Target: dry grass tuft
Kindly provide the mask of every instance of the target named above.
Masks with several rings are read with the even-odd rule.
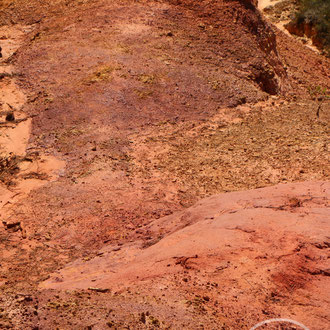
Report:
[[[0,182],[1,182],[7,186],[13,185],[13,178],[19,171],[19,164],[23,159],[23,157],[20,157],[15,155],[13,156],[0,156]]]
[[[113,65],[106,64],[98,66],[84,81],[87,84],[92,84],[104,81],[111,81],[113,77],[113,72],[116,70],[121,70],[121,67],[118,65]]]

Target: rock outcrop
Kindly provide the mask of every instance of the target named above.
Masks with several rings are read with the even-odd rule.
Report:
[[[330,182],[306,182],[294,184],[283,184],[272,187],[248,191],[223,194],[202,200],[189,209],[155,221],[147,228],[151,236],[159,238],[159,242],[145,248],[131,243],[120,247],[112,246],[102,249],[94,259],[76,261],[52,275],[50,279],[41,284],[40,288],[63,289],[86,289],[91,287],[103,289],[119,290],[143,286],[152,292],[156,284],[166,282],[167,290],[176,290],[171,285],[171,276],[181,276],[185,278],[195,278],[203,276],[204,281],[220,283],[221,292],[209,292],[213,300],[231,300],[238,290],[241,300],[248,302],[256,310],[261,307],[260,302],[267,297],[281,296],[281,304],[274,301],[271,305],[275,312],[281,310],[280,305],[287,304],[294,300],[300,302],[290,313],[309,325],[321,325],[320,316],[327,316],[327,294],[325,289],[329,283],[330,267],[327,257],[330,246],[328,234],[330,227],[329,214]],[[242,301],[231,302],[233,310],[241,308]],[[184,289],[195,290],[192,283]],[[317,300],[317,307],[313,305]],[[234,282],[236,290],[232,287]]]
[[[284,26],[288,31],[288,32],[297,36],[302,37],[306,36],[306,37],[311,39],[314,46],[318,47],[320,50],[323,46],[323,42],[319,37],[316,29],[313,23],[304,21],[302,22],[298,22],[294,20],[288,23]]]

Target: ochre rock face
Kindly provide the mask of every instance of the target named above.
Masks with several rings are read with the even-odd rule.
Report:
[[[221,283],[221,292],[209,292],[209,299],[230,301],[234,310],[240,309],[245,302],[249,302],[249,310],[261,308],[258,302],[271,295],[280,295],[282,306],[288,304],[291,299],[301,301],[301,306],[308,301],[317,301],[318,308],[310,306],[306,315],[302,307],[295,308],[295,317],[306,319],[309,324],[315,321],[320,324],[315,315],[327,315],[326,288],[328,284],[329,264],[326,257],[330,244],[327,234],[330,229],[329,214],[330,182],[306,182],[294,184],[281,184],[273,187],[218,195],[202,200],[192,207],[183,211],[155,221],[147,227],[152,236],[163,235],[160,241],[148,247],[141,248],[138,243],[125,245],[120,247],[110,246],[101,250],[99,256],[89,261],[79,260],[52,275],[50,279],[40,284],[41,289],[86,289],[90,287],[121,291],[128,287],[135,291],[142,287],[153,292],[157,286],[166,285],[168,291],[175,290],[171,283],[174,276],[194,278],[203,277],[203,281]],[[237,292],[244,292],[239,301],[233,302],[233,296]],[[271,307],[278,312],[281,308],[274,302]],[[190,282],[185,286],[185,290],[194,290]],[[260,286],[264,289],[258,293],[252,288]],[[231,287],[235,282],[235,290]]]
[[[322,40],[317,36],[317,32],[315,27],[312,23],[302,22],[303,23],[298,23],[294,21],[293,21],[286,24],[285,27],[290,33],[298,36],[301,37],[305,36],[312,39],[312,41],[313,45],[319,48],[322,48],[323,44]]]
[[[0,0],[0,154],[0,329],[97,329],[118,328],[141,329],[159,327],[179,329],[249,329],[259,321],[280,316],[292,318],[316,329],[323,329],[328,316],[329,258],[329,192],[327,155],[328,99],[317,96],[330,88],[329,61],[270,24],[257,9],[255,1],[198,0]],[[313,35],[313,27],[307,26],[303,33]]]
[[[257,8],[258,4],[258,0],[239,0],[243,2],[252,4],[253,6]]]
[[[320,244],[329,244],[327,234],[330,224],[324,217],[327,213],[330,194],[330,182],[308,182],[293,184],[282,184],[267,188],[222,194],[202,200],[189,209],[152,222],[147,229],[155,235],[161,232],[163,237],[159,242],[141,250],[139,244],[123,246],[119,252],[113,252],[114,247],[105,248],[101,257],[88,261],[77,261],[67,267],[42,284],[41,288],[87,288],[91,286],[117,288],[167,274],[181,272],[182,268],[174,261],[179,257],[188,257],[192,270],[214,270],[215,264],[220,260],[227,260],[232,263],[237,262],[236,257],[241,258],[240,251],[250,251],[245,254],[248,269],[258,264],[272,268],[271,272],[260,269],[263,277],[268,279],[270,284],[276,286],[279,274],[288,271],[287,266],[299,277],[305,276],[304,283],[311,279],[310,274],[314,272],[327,272],[326,263],[316,263],[304,260],[303,256],[299,249],[315,254],[323,254],[316,247]],[[277,256],[288,254],[281,265],[277,265]],[[264,257],[268,260],[263,264],[256,260]],[[304,264],[289,265],[292,261]],[[119,253],[121,257],[120,262],[116,259]]]

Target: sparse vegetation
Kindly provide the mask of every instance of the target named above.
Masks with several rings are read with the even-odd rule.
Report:
[[[328,99],[330,98],[329,91],[328,92],[327,88],[316,85],[318,86],[309,86],[308,91],[312,99],[313,98],[317,98],[322,97],[320,98]]]
[[[142,82],[143,83],[147,84],[151,84],[155,81],[155,77],[156,76],[152,75],[143,74],[139,76],[138,80]]]
[[[152,95],[153,93],[153,91],[145,89],[145,90],[136,89],[135,92],[140,99],[144,99]]]
[[[298,25],[306,23],[307,24],[311,24],[316,30],[316,35],[318,39],[322,42],[324,49],[329,56],[330,54],[330,0],[300,0],[300,8],[295,18]]]
[[[136,158],[142,162],[141,168],[150,172],[153,167],[168,173],[168,177],[188,187],[188,192],[193,192],[200,197],[210,196],[221,192],[257,188],[279,183],[305,180],[309,177],[316,179],[326,179],[330,176],[326,164],[327,160],[321,156],[327,149],[327,137],[326,112],[321,113],[322,121],[316,122],[315,112],[319,103],[311,103],[305,107],[287,107],[283,106],[274,111],[254,111],[250,114],[242,117],[242,121],[235,124],[228,125],[224,122],[216,122],[212,125],[202,125],[198,128],[194,127],[173,125],[172,136],[169,135],[171,124],[158,129],[157,136],[150,136],[145,141],[149,150],[156,148],[160,150],[150,162]],[[170,149],[165,148],[165,144],[170,144]],[[323,91],[323,89],[315,87],[316,91]],[[167,137],[160,135],[163,130]]]

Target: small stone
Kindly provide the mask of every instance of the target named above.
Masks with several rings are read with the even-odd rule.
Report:
[[[20,221],[17,221],[9,223],[7,222],[3,222],[3,223],[7,229],[13,229],[13,228],[17,230],[21,229],[21,225]]]
[[[144,312],[142,312],[140,317],[140,321],[144,324],[146,324],[146,316]]]
[[[11,122],[15,121],[15,117],[13,112],[9,112],[9,114],[8,112],[5,119],[7,119],[5,120]]]
[[[99,288],[89,287],[88,290],[94,291],[102,293],[106,293],[110,291],[109,289],[105,288]]]
[[[27,238],[27,233],[25,229],[22,229],[22,233],[20,234],[22,234],[22,238],[25,239]]]

